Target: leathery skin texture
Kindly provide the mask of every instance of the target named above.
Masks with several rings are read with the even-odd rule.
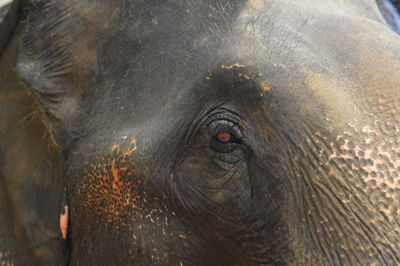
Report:
[[[245,0],[151,1],[121,0],[115,1],[32,0],[21,1],[19,25],[2,58],[2,66],[10,64],[9,70],[19,81],[9,79],[7,85],[32,94],[30,99],[40,112],[40,120],[51,136],[45,141],[55,143],[62,156],[47,155],[62,172],[53,201],[61,204],[63,191],[60,184],[66,187],[69,213],[67,227],[61,217],[64,232],[58,236],[60,243],[65,243],[65,250],[49,249],[48,238],[36,245],[49,252],[26,252],[24,259],[36,258],[33,264],[104,265],[396,265],[400,263],[400,62],[400,39],[386,24],[374,1],[364,0],[351,1],[309,0],[295,2],[287,0]],[[8,247],[0,250],[0,260],[19,263],[15,243],[35,242],[35,237],[28,234],[23,237],[7,236]],[[18,187],[2,172],[0,178],[5,181],[4,198],[22,207],[19,195],[10,196],[10,187]],[[8,216],[7,225],[19,222],[23,228],[32,229],[25,215]],[[40,206],[52,215],[53,207],[50,202]],[[13,151],[12,146],[3,145],[2,152]]]

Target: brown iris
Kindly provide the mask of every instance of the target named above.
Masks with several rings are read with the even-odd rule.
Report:
[[[220,132],[216,137],[218,141],[222,143],[226,143],[231,142],[232,138],[232,134],[229,132]]]

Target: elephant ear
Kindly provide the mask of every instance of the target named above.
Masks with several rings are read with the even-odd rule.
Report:
[[[4,0],[0,0],[0,55],[1,55],[17,25],[18,17],[18,11],[19,1]]]
[[[17,68],[18,74],[27,86],[31,90],[42,107],[45,115],[47,125],[58,144],[64,149],[75,139],[79,137],[79,130],[78,121],[84,111],[82,108],[83,90],[86,80],[81,76],[84,71],[80,67],[79,63],[74,62],[73,47],[76,42],[76,30],[71,22],[70,6],[63,0],[25,0],[22,11],[24,19],[21,23],[21,42]]]
[[[47,126],[43,121],[43,112],[35,102],[31,91],[24,86],[17,74],[16,69],[21,38],[20,23],[22,3],[14,0],[11,4],[10,0],[0,10],[0,42],[1,46],[0,67],[0,265],[57,265],[64,264],[65,242],[62,238],[59,228],[59,220],[64,188],[63,163],[61,152],[51,137]],[[0,0],[0,4],[5,2]]]

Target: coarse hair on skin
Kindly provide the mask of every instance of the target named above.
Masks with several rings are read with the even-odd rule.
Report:
[[[36,98],[42,114],[42,119],[51,133],[52,138],[57,145],[64,146],[66,142],[70,142],[75,136],[70,132],[76,132],[73,122],[69,120],[77,108],[76,97],[72,97],[77,94],[75,86],[68,81],[74,80],[72,61],[73,48],[75,35],[74,36],[75,29],[71,22],[73,19],[70,12],[74,4],[78,2],[77,0],[66,1],[58,0],[31,0],[22,2],[20,10],[21,18],[20,27],[21,33],[20,50],[17,68],[18,74]],[[62,124],[64,128],[71,129],[67,132],[60,128]]]
[[[21,77],[33,90],[39,97],[40,101],[49,107],[57,103],[66,90],[59,81],[63,78],[68,77],[72,71],[70,62],[72,41],[68,33],[68,26],[66,22],[68,18],[68,8],[64,1],[56,0],[31,0],[22,5],[22,19],[21,24],[22,30],[21,51],[18,66],[18,70]]]

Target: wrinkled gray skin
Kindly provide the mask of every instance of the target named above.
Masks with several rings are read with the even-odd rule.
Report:
[[[157,1],[113,0],[20,1],[20,22],[1,58],[0,103],[0,171],[0,262],[18,264],[131,265],[400,265],[400,37],[389,29],[373,0],[236,0]],[[66,244],[58,231],[58,218],[64,185],[68,190],[70,225]],[[219,133],[230,133],[234,138],[224,143],[218,140]]]

